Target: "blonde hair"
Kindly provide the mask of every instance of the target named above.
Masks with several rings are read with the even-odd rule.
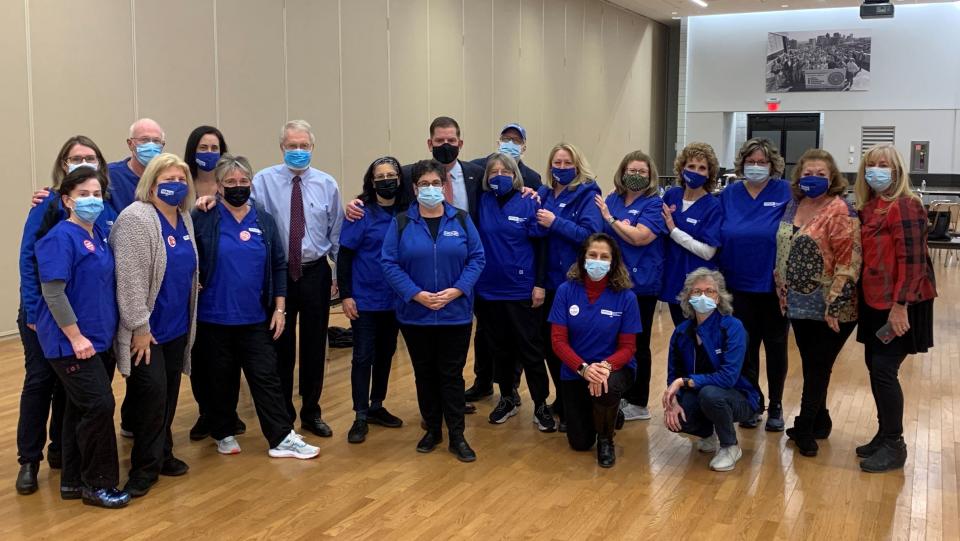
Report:
[[[554,146],[548,154],[548,160],[545,177],[544,178],[548,179],[547,184],[552,188],[557,187],[551,170],[553,158],[558,151],[563,150],[569,154],[577,171],[577,175],[571,183],[566,188],[572,190],[577,186],[584,183],[595,180],[595,176],[592,171],[585,157],[579,149],[570,143],[561,142]]]
[[[921,199],[913,192],[909,175],[904,166],[902,157],[893,145],[889,143],[881,143],[870,147],[863,155],[860,161],[854,186],[854,191],[856,199],[856,208],[861,211],[867,203],[877,195],[870,186],[866,183],[865,176],[866,163],[879,157],[885,157],[891,166],[891,187],[887,189],[885,193],[878,196],[885,200],[891,201],[904,197],[909,197],[919,200]]]
[[[174,167],[180,168],[184,174],[188,191],[186,195],[179,205],[180,210],[185,212],[190,210],[194,204],[195,196],[193,181],[189,168],[185,162],[173,153],[162,153],[151,160],[147,166],[137,185],[135,192],[135,200],[153,204],[153,191],[160,173],[169,168]]]
[[[524,187],[524,182],[518,166],[516,162],[511,156],[498,152],[490,155],[487,160],[482,185],[484,190],[489,190],[490,188],[488,180],[494,164],[498,163],[504,166],[512,172],[513,176],[513,189],[520,190]]]
[[[650,196],[659,192],[659,176],[656,166],[650,157],[641,150],[635,150],[625,155],[617,169],[613,177],[613,181],[616,193],[622,197],[625,197],[629,190],[624,184],[622,178],[630,162],[638,161],[646,164],[649,171],[648,175],[650,182],[648,187],[640,194],[644,196]]]
[[[743,178],[744,174],[743,170],[743,166],[745,159],[759,149],[770,163],[770,179],[781,178],[785,171],[785,160],[781,155],[778,148],[770,141],[764,138],[753,138],[743,143],[739,150],[735,159],[735,173],[738,178]]]
[[[708,167],[707,180],[703,186],[704,190],[708,193],[712,192],[716,186],[717,178],[719,171],[719,163],[714,150],[711,145],[701,142],[692,142],[685,146],[675,159],[674,166],[679,186],[686,187],[686,182],[682,176],[688,162],[693,159],[702,159],[706,161]]]

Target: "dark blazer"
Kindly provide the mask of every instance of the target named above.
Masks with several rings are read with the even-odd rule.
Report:
[[[521,160],[517,163],[523,180],[524,186],[529,188],[535,191],[539,189],[542,184],[541,179],[541,175],[527,166]],[[480,166],[482,168],[481,177],[483,172],[485,172],[487,161],[490,156],[473,159],[470,163]]]
[[[478,201],[482,191],[482,186],[483,176],[485,169],[471,162],[467,162],[458,160],[462,168],[464,180],[468,201],[468,213],[476,224],[477,218]],[[413,186],[412,172],[413,164],[409,164],[402,166],[402,172],[405,188],[407,191],[411,201],[415,201],[416,197],[414,193]]]

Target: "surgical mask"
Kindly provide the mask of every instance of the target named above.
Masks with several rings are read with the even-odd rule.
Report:
[[[642,191],[649,187],[650,183],[650,177],[639,174],[627,174],[622,177],[623,184],[629,191]]]
[[[284,150],[284,162],[291,170],[304,170],[309,166],[312,155],[312,151],[301,149]]]
[[[805,176],[799,179],[799,187],[806,197],[812,198],[816,198],[826,193],[829,186],[829,178],[818,176]]]
[[[251,186],[233,186],[231,187],[224,187],[223,198],[226,202],[235,207],[240,207],[246,204],[251,194]]]
[[[584,266],[587,273],[593,281],[599,281],[605,277],[609,272],[611,265],[609,261],[590,259],[585,259]]]
[[[522,153],[522,146],[511,141],[501,141],[499,144],[498,151],[511,157],[515,160],[519,160]]]
[[[706,183],[707,177],[696,172],[688,170],[684,170],[682,173],[683,178],[685,182],[686,186],[692,189],[696,189],[702,187]]]
[[[767,180],[770,174],[770,165],[763,166],[759,165],[744,165],[744,177],[749,181],[758,183]]]
[[[703,314],[707,314],[715,310],[718,304],[711,298],[703,294],[696,296],[692,296],[689,298],[689,302],[696,312]]]
[[[876,167],[867,167],[865,170],[865,180],[871,188],[877,192],[883,192],[889,187],[892,182],[892,171],[890,168]]]
[[[136,146],[136,159],[144,167],[148,165],[150,161],[162,152],[163,147],[159,144],[152,142],[148,142]]]
[[[418,189],[417,198],[418,202],[428,208],[434,208],[441,204],[444,200],[444,196],[442,187],[432,186],[425,186]]]
[[[514,178],[504,175],[498,175],[489,178],[488,182],[491,188],[495,191],[498,196],[501,196],[506,194],[513,190],[513,186]]]
[[[98,168],[98,163],[92,163],[82,162],[78,164],[74,164],[68,163],[67,166],[67,170],[68,174],[72,172],[81,167],[88,167],[95,170]]]
[[[398,191],[399,184],[397,178],[387,179],[378,181],[374,181],[374,189],[377,195],[385,199],[391,199],[395,198]]]
[[[73,211],[79,219],[87,223],[94,223],[102,212],[104,208],[104,204],[102,198],[91,196],[86,197],[72,198],[75,204]]]
[[[196,164],[200,170],[207,172],[214,170],[220,157],[220,152],[197,152],[195,159]]]
[[[557,183],[564,186],[568,185],[576,178],[577,174],[576,168],[561,168],[551,167],[551,173]]]
[[[179,206],[188,192],[187,184],[177,181],[176,181],[159,184],[157,188],[157,194],[158,198],[167,204],[173,206]]]
[[[441,145],[432,147],[432,156],[438,161],[443,164],[449,164],[455,161],[459,154],[459,147],[449,143],[445,143]]]

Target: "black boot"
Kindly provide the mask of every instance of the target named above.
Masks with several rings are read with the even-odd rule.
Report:
[[[597,444],[597,458],[599,467],[608,468],[613,466],[616,460],[614,443],[612,437],[598,437]]]
[[[856,452],[857,456],[861,458],[867,458],[875,454],[882,444],[882,439],[878,431],[868,443],[857,447]]]
[[[813,419],[807,416],[801,415],[794,418],[794,426],[786,431],[787,436],[794,442],[801,455],[811,457],[816,456],[818,452],[818,445],[813,435]]]
[[[16,481],[15,486],[18,493],[22,495],[27,495],[36,492],[38,488],[38,480],[37,480],[39,465],[38,463],[27,463],[21,465]]]
[[[905,443],[902,437],[894,440],[884,439],[875,453],[871,456],[861,461],[860,466],[864,472],[875,473],[880,473],[896,469],[900,469],[904,466],[907,456],[907,451]]]
[[[829,412],[826,408],[821,408],[814,419],[813,428],[813,434],[815,439],[827,439],[831,433],[832,429],[832,421]]]

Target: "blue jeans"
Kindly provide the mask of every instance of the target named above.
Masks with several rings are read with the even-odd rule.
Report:
[[[682,390],[677,399],[685,414],[686,421],[681,421],[681,431],[704,438],[709,436],[715,431],[722,447],[738,444],[734,423],[750,419],[754,413],[746,396],[738,390],[709,385],[700,389]]]
[[[386,396],[392,360],[396,350],[399,327],[394,311],[358,311],[358,319],[351,321],[353,337],[353,353],[351,373],[353,408],[356,413],[366,414],[372,405],[380,406]]]

